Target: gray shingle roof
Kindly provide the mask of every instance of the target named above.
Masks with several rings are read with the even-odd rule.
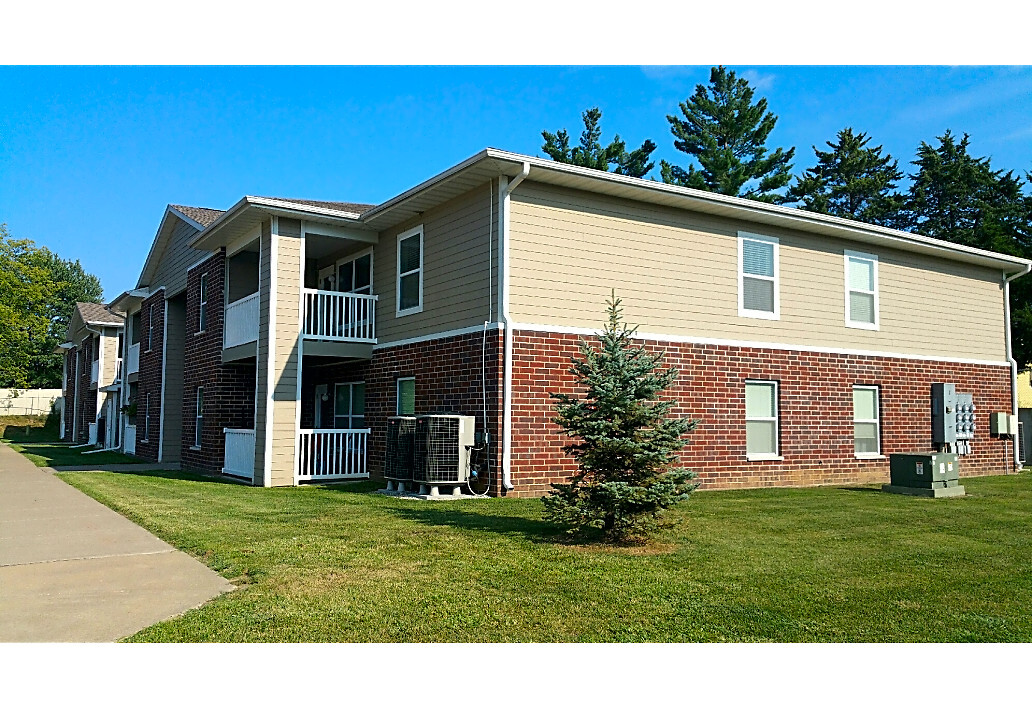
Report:
[[[278,201],[294,203],[300,205],[311,206],[335,210],[345,212],[360,214],[370,209],[376,205],[371,204],[344,202],[310,200],[276,197],[264,197],[267,199],[273,199]]]
[[[223,210],[172,204],[168,206],[181,212],[186,216],[205,227],[209,226],[213,222],[225,212]]]
[[[91,323],[117,325],[121,325],[125,322],[123,317],[109,310],[103,304],[77,302],[76,307],[81,318],[84,323]]]

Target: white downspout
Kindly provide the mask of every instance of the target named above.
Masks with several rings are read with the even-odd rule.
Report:
[[[1017,373],[1017,363],[1012,354],[1011,317],[1009,291],[1009,285],[1011,281],[1032,271],[1032,264],[1026,264],[1024,270],[1004,278],[1005,322],[1005,338],[1006,354],[1011,370],[1011,392],[1012,416],[1018,416]],[[1021,468],[1017,430],[1012,435],[1012,448],[1015,472]]]
[[[505,490],[510,490],[514,487],[511,480],[512,403],[512,359],[513,335],[509,310],[509,289],[510,285],[509,246],[510,195],[521,182],[530,174],[530,162],[524,162],[521,173],[510,183],[505,175],[500,178],[499,259],[499,281],[500,319],[504,327],[503,392],[503,426],[502,483]]]

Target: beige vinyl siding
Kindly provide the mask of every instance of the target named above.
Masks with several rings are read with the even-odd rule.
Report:
[[[497,185],[493,199],[486,184],[425,213],[421,220],[412,220],[379,235],[379,242],[374,251],[374,293],[378,295],[376,328],[378,341],[384,343],[482,324],[487,319],[492,294],[490,290],[497,291],[497,269],[488,254],[490,240],[496,233],[489,220],[493,201],[497,201]],[[397,267],[397,235],[423,224],[423,312],[398,317],[396,313]]]
[[[273,485],[291,485],[294,481],[297,393],[299,329],[299,308],[302,284],[302,243],[300,238],[300,223],[279,219],[279,235],[275,236],[277,253],[277,274],[275,311],[276,331],[272,366],[274,375],[273,410],[271,426],[272,444],[270,473]]]
[[[105,327],[100,330],[105,334],[101,337],[103,347],[102,351],[103,363],[103,370],[100,374],[100,387],[106,386],[115,383],[116,369],[117,358],[120,356],[118,349],[118,328]]]
[[[152,292],[160,286],[166,286],[166,297],[171,297],[185,290],[187,286],[187,273],[189,268],[201,260],[211,255],[211,252],[195,250],[187,246],[187,242],[198,233],[196,229],[180,220],[176,219],[170,238],[165,248],[164,253],[160,255],[153,277],[149,285]]]
[[[999,271],[896,250],[667,208],[652,206],[527,181],[513,193],[511,205],[511,313],[516,322],[584,328],[600,327],[605,318],[605,301],[613,287],[623,300],[625,320],[645,332],[683,336],[999,361],[1005,360],[1004,311]],[[738,316],[738,234],[740,230],[780,239],[780,320],[761,320]],[[878,255],[880,330],[864,330],[845,327],[844,249]],[[964,334],[943,337],[948,328]]]

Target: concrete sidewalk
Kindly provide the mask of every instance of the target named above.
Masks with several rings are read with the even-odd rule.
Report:
[[[0,642],[101,642],[117,640],[157,622],[195,608],[234,586],[186,553],[180,552],[135,524],[33,464],[7,446],[0,443]]]

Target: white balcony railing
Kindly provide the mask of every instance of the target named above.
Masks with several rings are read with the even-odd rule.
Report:
[[[124,452],[129,455],[135,455],[136,451],[136,426],[127,424],[124,429],[123,441],[124,445]]]
[[[367,464],[367,447],[370,429],[315,429],[300,431],[300,449],[299,480],[330,480],[363,478],[368,477]]]
[[[99,360],[93,360],[91,368],[91,384],[97,384],[99,377]]]
[[[259,295],[257,292],[230,304],[226,307],[224,333],[224,347],[228,348],[252,342],[257,340],[259,331]]]
[[[253,479],[254,471],[255,447],[255,431],[251,429],[240,429],[224,428],[225,444],[224,464],[222,471],[226,474],[249,479]]]
[[[139,372],[140,348],[140,343],[135,343],[129,347],[128,361],[127,374],[131,375]]]
[[[303,289],[304,311],[302,326],[302,332],[305,336],[318,339],[353,342],[375,343],[375,304],[379,296],[308,289]]]

